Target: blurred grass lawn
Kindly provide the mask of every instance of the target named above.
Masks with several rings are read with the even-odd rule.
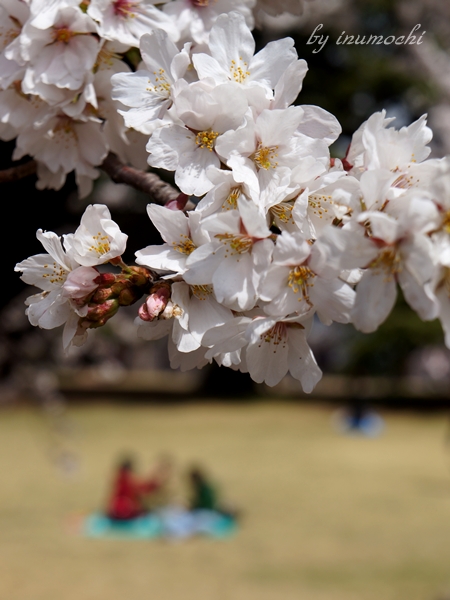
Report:
[[[82,462],[80,471],[71,477],[62,477],[48,458],[48,426],[40,410],[7,410],[0,413],[0,600],[335,600],[437,600],[450,590],[450,458],[445,447],[446,417],[386,414],[387,428],[383,436],[375,440],[337,435],[330,426],[330,409],[286,404],[250,404],[246,405],[197,405],[170,407],[99,405],[69,409],[78,436],[77,443]],[[125,449],[139,456],[141,471],[148,470],[154,457],[162,451],[172,452],[181,469],[200,460],[219,483],[226,499],[241,507],[245,514],[241,529],[235,537],[225,540],[196,539],[180,542],[87,539],[68,533],[67,524],[69,515],[99,508],[105,500],[114,460]]]

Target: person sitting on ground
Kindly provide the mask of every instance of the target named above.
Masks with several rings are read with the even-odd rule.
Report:
[[[191,495],[190,493],[189,510],[213,510],[220,511],[218,504],[218,494],[217,489],[207,477],[205,473],[198,467],[193,467],[188,473],[188,479]]]
[[[106,513],[109,518],[116,521],[127,521],[141,516],[146,513],[145,509],[142,502],[142,496],[144,492],[143,485],[136,477],[134,473],[134,466],[133,462],[130,458],[126,458],[119,463],[113,484],[112,493],[108,503]]]

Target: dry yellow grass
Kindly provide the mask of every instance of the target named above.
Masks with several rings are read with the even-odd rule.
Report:
[[[190,406],[165,408],[97,405],[70,409],[82,463],[80,472],[71,478],[60,476],[48,459],[46,421],[38,410],[3,411],[0,420],[0,600],[350,600],[438,600],[450,591],[450,459],[444,446],[446,424],[443,416],[387,415],[387,431],[377,440],[340,436],[331,429],[329,409],[281,404],[232,406]],[[181,467],[201,459],[220,483],[225,495],[246,511],[242,527],[235,537],[221,541],[198,539],[183,542],[95,540],[74,536],[67,531],[67,515],[100,507],[104,499],[113,460],[121,450],[130,450],[141,457],[141,469],[149,468],[152,458],[161,451],[171,451]]]

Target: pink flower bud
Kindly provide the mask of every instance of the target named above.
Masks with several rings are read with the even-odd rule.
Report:
[[[145,303],[139,308],[138,312],[138,316],[144,321],[151,321],[154,319],[149,315],[146,303]]]
[[[175,200],[171,200],[165,204],[165,207],[171,210],[177,211],[178,210],[184,210],[185,207],[189,199],[189,196],[183,193],[180,193]]]
[[[69,273],[62,287],[64,297],[74,299],[80,299],[86,297],[98,287],[98,281],[99,273],[95,268],[91,267],[80,266]]]
[[[159,316],[160,313],[163,312],[166,307],[170,297],[170,288],[166,286],[161,286],[156,291],[149,295],[145,303],[140,308],[138,312],[140,318],[145,321],[152,321]]]

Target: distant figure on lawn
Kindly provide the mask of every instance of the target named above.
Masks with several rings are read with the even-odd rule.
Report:
[[[236,531],[238,511],[225,508],[219,499],[219,495],[216,486],[200,467],[191,467],[187,472],[187,497],[184,502],[174,502],[171,497],[169,484],[173,477],[173,460],[166,456],[161,456],[156,466],[148,478],[138,477],[135,472],[133,461],[129,458],[122,460],[117,467],[109,500],[105,511],[91,514],[86,518],[84,526],[86,535],[90,537],[126,537],[138,539],[166,538],[183,539],[198,535],[204,535],[217,538],[227,537]]]
[[[189,510],[218,510],[218,492],[216,487],[207,477],[203,470],[197,467],[192,467],[188,473],[188,484],[190,489]]]
[[[240,511],[233,507],[223,503],[220,498],[220,495],[217,487],[206,474],[203,469],[196,466],[188,470],[188,479],[190,490],[190,494],[188,507],[190,511],[212,511],[231,518],[235,520],[240,516]]]
[[[150,478],[146,480],[138,478],[135,474],[134,463],[129,457],[120,462],[114,479],[111,496],[108,502],[106,514],[111,519],[118,521],[124,521],[137,518],[149,512],[144,500],[150,497],[165,485],[171,472],[166,463],[161,463],[155,472]]]

